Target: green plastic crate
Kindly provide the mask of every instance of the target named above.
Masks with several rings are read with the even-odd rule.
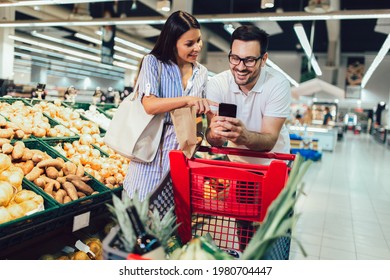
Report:
[[[91,103],[87,103],[77,102],[73,103],[69,102],[63,102],[63,104],[77,110],[77,109],[81,109],[85,111],[88,111],[91,105]],[[111,117],[108,113],[107,115],[104,110],[97,104],[96,105],[97,111],[110,119],[112,119],[112,115]]]
[[[99,192],[99,193],[87,196],[71,202],[65,204],[61,204],[57,202],[54,198],[50,198],[55,204],[59,206],[59,215],[72,215],[83,212],[88,211],[89,208],[93,207],[93,205],[111,200],[111,190],[102,184],[93,177],[88,174],[84,174],[91,178],[91,180],[87,182],[94,190]],[[70,160],[59,153],[52,147],[41,140],[37,140],[26,143],[26,147],[33,149],[37,149],[47,153],[47,154],[53,158],[61,157],[66,161]],[[33,182],[27,181],[28,185],[35,187],[40,193],[44,194],[44,191],[34,184]]]
[[[20,232],[25,231],[32,228],[38,224],[52,219],[58,216],[59,207],[55,202],[46,195],[42,195],[37,189],[31,186],[26,179],[23,179],[22,185],[22,189],[31,190],[40,195],[44,198],[44,210],[27,216],[21,217],[17,219],[4,223],[0,224],[0,247],[2,247],[4,240],[9,237],[10,238],[14,235]]]
[[[62,144],[67,142],[72,143],[72,142],[80,139],[80,137],[76,136],[78,137],[74,137],[59,139],[42,139],[42,142],[47,145],[51,147],[50,148],[54,149],[54,146],[58,145],[59,143],[63,143]],[[123,186],[118,187],[114,189],[110,189],[107,187],[102,183],[96,179],[94,179],[110,191],[117,195],[119,195],[122,191],[123,190]],[[95,149],[99,150],[102,157],[109,157],[109,155],[103,151],[97,146],[93,144],[91,144]],[[86,172],[89,176],[94,178],[92,175]],[[70,159],[65,158],[68,160]]]

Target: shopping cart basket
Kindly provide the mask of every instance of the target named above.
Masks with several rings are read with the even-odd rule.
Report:
[[[188,160],[181,151],[170,151],[171,175],[177,221],[181,225],[178,229],[178,234],[184,244],[193,237],[210,233],[217,245],[222,249],[231,249],[242,252],[257,228],[252,222],[262,222],[269,206],[286,184],[290,168],[289,164],[295,159],[295,155],[289,154],[258,152],[234,148],[212,148],[201,146],[198,151],[216,154],[228,154],[273,159],[269,165],[263,165],[194,158]],[[288,259],[290,238],[282,237],[275,244],[275,252],[271,253],[269,259]]]

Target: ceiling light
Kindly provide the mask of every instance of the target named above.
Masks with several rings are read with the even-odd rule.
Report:
[[[83,34],[77,32],[77,33],[74,34],[74,36],[80,39],[93,43],[97,45],[101,45],[102,44],[102,40],[97,39],[87,35]]]
[[[170,10],[170,8],[171,4],[169,0],[158,0],[157,3],[157,11],[169,12]]]
[[[261,9],[272,8],[274,7],[274,0],[261,0]]]
[[[285,12],[281,14],[273,13],[263,13],[259,17],[259,13],[253,14],[240,14],[233,16],[231,14],[207,15],[198,15],[197,18],[200,23],[214,23],[218,22],[222,23],[227,22],[237,22],[280,21],[302,21],[325,20],[346,20],[369,19],[377,19],[390,18],[390,9],[385,9],[383,10],[359,10],[337,11],[324,14],[308,14],[305,12]],[[69,25],[76,26],[90,26],[113,25],[121,26],[142,25],[155,25],[164,24],[166,20],[160,16],[153,17],[146,19],[123,18],[83,20],[64,20],[60,21],[52,20],[28,20],[6,21],[0,21],[0,28],[13,27],[27,27],[60,26],[65,26]]]
[[[300,84],[285,72],[277,65],[272,61],[268,58],[266,61],[266,64],[282,73],[290,82],[293,86],[298,87],[299,85]]]
[[[69,4],[85,3],[96,2],[108,2],[113,0],[64,0],[31,0],[29,1],[22,1],[6,3],[0,3],[0,7],[7,7],[26,6],[49,5]]]
[[[378,53],[374,60],[367,71],[364,75],[362,80],[361,87],[364,88],[373,73],[379,65],[388,52],[390,48],[390,34],[389,34],[386,39]]]
[[[309,42],[302,24],[298,23],[299,24],[294,24],[294,30],[307,57],[310,64],[315,72],[317,76],[321,76],[322,72],[313,53],[312,48]]]
[[[224,28],[227,32],[231,34],[233,33],[235,29],[233,25],[231,24],[224,24]]]

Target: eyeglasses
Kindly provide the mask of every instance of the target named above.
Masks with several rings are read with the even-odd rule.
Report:
[[[240,58],[239,56],[229,53],[229,62],[234,65],[239,65],[241,61],[243,62],[246,67],[252,67],[256,65],[257,61],[263,57],[263,55],[260,55],[260,56],[256,58],[257,57],[252,57]]]

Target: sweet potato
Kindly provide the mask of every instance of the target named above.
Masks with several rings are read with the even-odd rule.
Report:
[[[16,163],[13,165],[17,166],[21,168],[24,174],[25,175],[26,175],[30,172],[31,172],[35,165],[34,164],[32,160],[26,160],[28,161]]]
[[[72,200],[67,194],[64,198],[63,203],[64,204],[72,201]]]
[[[76,174],[75,172],[76,175],[81,177],[84,176],[85,171],[83,165],[79,164],[77,166]]]
[[[52,183],[55,190],[59,190],[61,188],[61,184],[56,180],[55,180],[43,175],[43,176],[40,177],[45,180],[45,184],[47,184]]]
[[[87,195],[85,193],[78,191],[77,190],[77,194],[79,198],[85,197]]]
[[[39,177],[37,178],[33,181],[34,183],[34,184],[43,189],[45,185],[45,180],[43,178]]]
[[[29,173],[25,175],[25,178],[30,181],[34,181],[36,179],[42,174],[43,174],[44,170],[36,166],[29,172]]]
[[[73,180],[81,180],[85,182],[87,182],[91,180],[91,178],[87,176],[83,176],[81,177],[82,176],[72,175],[71,174],[66,176],[65,175],[66,180],[67,180],[71,182]]]
[[[64,199],[66,195],[67,197],[67,193],[64,189],[60,189],[55,193],[54,197],[56,201],[62,204],[63,202],[64,204]]]
[[[24,149],[23,155],[21,159],[23,161],[31,160],[33,156],[33,152],[28,148],[26,146]]]
[[[75,164],[72,162],[68,161],[64,163],[64,168],[63,166],[62,170],[64,173],[64,175],[75,175],[76,173],[77,168],[76,164]]]
[[[61,170],[62,169],[64,165],[60,160],[56,159],[45,159],[41,161],[36,165],[36,166],[40,168],[46,168],[52,166],[56,168],[57,170]]]
[[[51,178],[52,179],[56,179],[59,175],[59,174],[58,170],[54,167],[52,166],[50,166],[46,168],[45,172],[47,177]]]
[[[74,184],[70,182],[66,182],[62,184],[63,189],[67,192],[68,196],[73,200],[76,200],[80,197],[78,197],[76,188]]]
[[[77,190],[82,192],[88,195],[92,194],[94,191],[90,186],[83,181],[81,180],[71,180],[72,184],[76,187]]]
[[[66,182],[66,178],[62,176],[60,176],[55,179],[61,184],[64,184],[62,183]]]
[[[55,195],[53,195],[53,191],[54,185],[52,182],[50,182],[46,184],[44,188],[44,191],[48,194],[50,194],[54,196],[55,198]]]

